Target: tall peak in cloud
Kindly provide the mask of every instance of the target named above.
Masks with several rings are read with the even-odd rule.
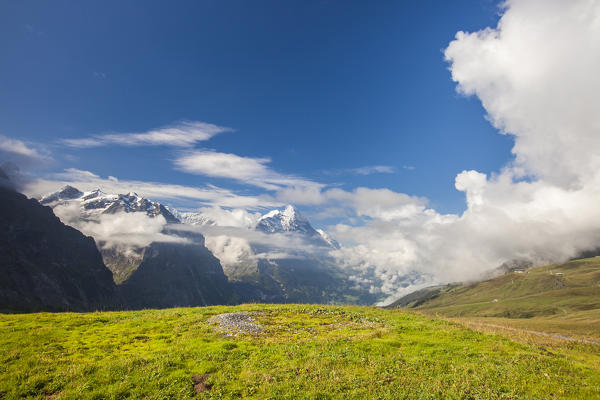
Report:
[[[320,245],[325,245],[336,249],[340,247],[339,244],[322,230],[315,230],[307,218],[302,215],[293,205],[287,205],[286,208],[273,210],[261,217],[258,222],[256,229],[265,233],[296,233],[316,242]]]
[[[261,217],[256,228],[266,233],[297,232],[311,235],[311,236],[317,233],[308,220],[292,205],[288,205],[282,210],[273,210]]]

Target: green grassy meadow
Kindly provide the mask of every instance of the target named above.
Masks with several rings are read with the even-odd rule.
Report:
[[[516,329],[533,330],[589,340],[600,341],[600,257],[572,261],[562,264],[548,265],[530,269],[523,273],[512,272],[490,280],[451,288],[444,290],[434,298],[414,308],[428,314],[491,325],[501,325]]]
[[[600,346],[575,342],[553,346],[514,341],[501,335],[483,333],[443,319],[434,319],[412,312],[353,306],[243,305],[232,307],[212,307],[121,312],[0,315],[0,398],[71,399],[184,399],[189,398],[222,399],[245,398],[272,399],[300,398],[305,399],[507,399],[600,398]],[[256,311],[255,320],[265,328],[261,334],[229,336],[218,331],[207,319],[216,314],[236,311]],[[207,373],[204,391],[195,394],[192,376]]]

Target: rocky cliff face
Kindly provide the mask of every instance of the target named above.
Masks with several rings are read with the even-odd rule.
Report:
[[[204,246],[202,236],[198,235],[202,243],[153,243],[148,247],[144,249],[142,259],[139,265],[119,287],[127,308],[159,308],[185,306],[199,306],[221,304],[230,304],[232,300],[232,292],[231,287],[218,259]]]
[[[65,310],[82,311],[101,309],[114,306],[116,302],[116,290],[111,273],[105,266],[93,240],[75,229],[65,225],[55,216],[50,208],[42,206],[38,202],[12,190],[0,187],[0,311],[61,311]]]

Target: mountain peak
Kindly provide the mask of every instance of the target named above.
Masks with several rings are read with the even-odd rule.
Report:
[[[259,220],[257,228],[267,233],[299,231],[303,233],[310,233],[311,235],[316,232],[307,219],[292,205],[287,205],[284,209],[280,210],[280,209],[273,210],[262,216]]]
[[[292,205],[287,205],[282,209],[272,210],[261,217],[256,227],[256,229],[265,233],[297,233],[301,234],[315,243],[321,246],[327,246],[336,249],[340,248],[339,243],[328,235],[324,230],[315,230],[307,219]]]
[[[44,196],[42,198],[40,201],[41,204],[46,204],[51,203],[57,201],[66,200],[70,200],[78,198],[83,196],[83,192],[79,191],[78,189],[74,187],[69,185],[65,185],[57,191]]]

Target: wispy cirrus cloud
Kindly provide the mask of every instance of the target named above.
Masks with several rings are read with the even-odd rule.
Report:
[[[45,179],[38,179],[29,183],[23,190],[27,195],[38,198],[48,193],[55,191],[60,187],[67,184],[74,186],[83,191],[87,191],[99,188],[108,193],[126,193],[133,191],[144,197],[156,200],[199,206],[211,206],[218,205],[224,207],[252,209],[281,206],[281,203],[266,195],[251,196],[247,195],[239,195],[230,190],[211,185],[200,187],[170,184],[166,183],[130,180],[121,180],[112,176],[102,177],[89,171],[70,168],[60,173],[54,174]]]
[[[175,161],[175,165],[179,170],[190,173],[212,177],[231,179],[246,184],[273,191],[291,187],[320,188],[325,185],[292,175],[281,174],[268,166],[271,160],[267,157],[259,158],[245,157],[230,153],[224,153],[206,150],[183,152]]]
[[[1,152],[13,154],[22,157],[30,158],[35,159],[42,159],[47,157],[39,152],[39,151],[20,140],[11,138],[1,135],[0,136],[0,150]]]
[[[396,168],[391,166],[381,165],[377,165],[373,166],[367,166],[348,170],[354,173],[360,175],[369,175],[377,173],[381,173],[392,174],[396,172]]]
[[[113,145],[122,146],[148,146],[157,145],[179,147],[189,147],[199,142],[206,141],[218,134],[232,131],[232,129],[198,121],[184,121],[179,123],[139,133],[111,133],[81,138],[71,138],[61,139],[60,143],[68,147],[81,148],[87,148]]]
[[[397,168],[393,166],[383,165],[373,165],[371,166],[366,166],[355,168],[351,168],[328,170],[323,172],[327,175],[333,176],[348,175],[363,175],[363,176],[375,174],[393,174],[397,172]]]

